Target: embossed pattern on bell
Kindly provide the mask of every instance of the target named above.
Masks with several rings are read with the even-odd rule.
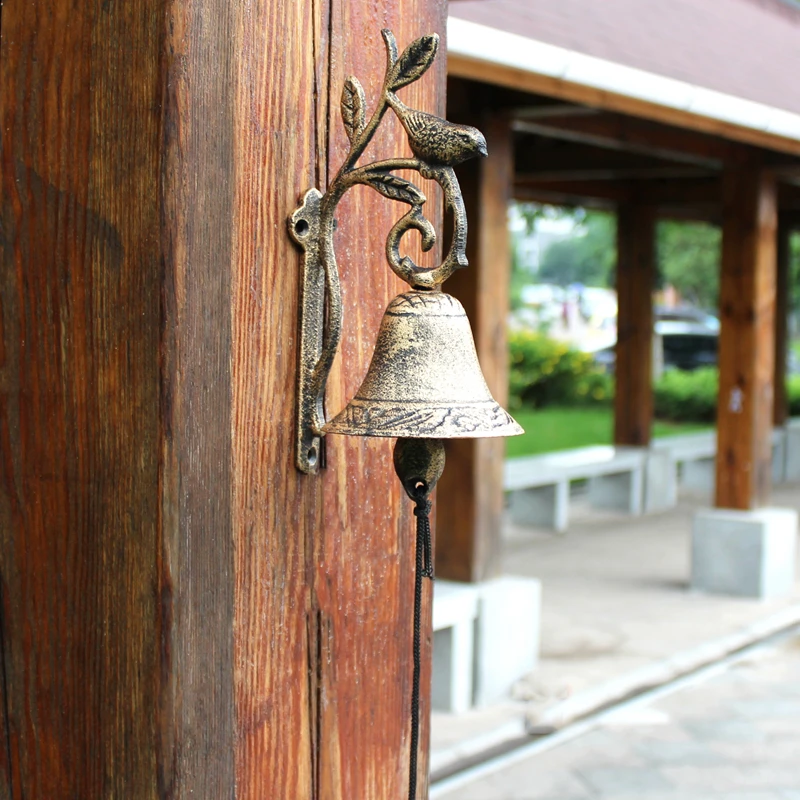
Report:
[[[324,432],[369,436],[420,438],[447,438],[507,436],[522,433],[522,429],[497,403],[491,395],[479,365],[470,325],[461,302],[442,292],[409,291],[395,297],[387,308],[380,327],[370,367],[357,393],[344,410],[323,427]]]

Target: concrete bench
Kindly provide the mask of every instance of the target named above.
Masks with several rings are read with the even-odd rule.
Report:
[[[784,479],[787,481],[795,481],[800,480],[800,418],[793,418],[786,424],[785,431],[785,456]]]
[[[515,523],[549,527],[559,531],[565,531],[568,524],[569,494],[570,482],[578,480],[589,480],[589,499],[596,508],[622,510],[635,515],[643,512],[645,471],[648,457],[646,448],[599,446],[593,446],[542,455],[510,459],[505,462],[504,487],[510,494],[510,514]]]
[[[540,635],[541,587],[538,579],[504,576],[480,583],[466,584],[438,580],[434,583],[433,602],[433,630],[432,707],[436,710],[461,713],[475,706],[484,706],[507,697],[513,683],[533,671],[538,660]]]
[[[686,488],[707,494],[713,493],[715,485],[717,438],[715,430],[696,433],[665,437],[655,440],[651,446],[654,451],[668,454],[674,465],[677,477],[680,472],[679,483]],[[789,479],[788,474],[789,451],[788,428],[774,428],[771,435],[772,445],[772,479],[776,484]],[[800,425],[797,429],[800,445]]]
[[[717,449],[716,434],[713,430],[691,434],[685,434],[660,438],[653,441],[652,449],[668,454],[676,472],[676,481],[680,473],[679,484],[709,494],[714,490],[716,449]]]
[[[478,614],[479,593],[476,585],[437,580],[434,584],[433,611],[433,626],[432,709],[460,713],[472,708],[473,694],[473,669],[475,626]]]

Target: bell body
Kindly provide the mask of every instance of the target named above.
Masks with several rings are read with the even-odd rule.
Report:
[[[366,436],[418,438],[466,438],[512,436],[522,433],[522,429],[492,397],[480,368],[470,326],[462,305],[453,297],[439,291],[409,291],[394,297],[384,314],[370,366],[358,392],[345,409],[323,427],[324,432]]]

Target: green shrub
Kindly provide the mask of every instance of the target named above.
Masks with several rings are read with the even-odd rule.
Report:
[[[718,372],[715,366],[692,371],[670,370],[665,372],[654,387],[655,416],[659,419],[686,422],[713,422],[716,416],[718,385]]]
[[[509,382],[511,407],[518,408],[524,406],[540,408],[550,405],[586,405],[607,403],[613,396],[612,380],[595,366],[591,355],[572,349],[566,344],[549,338],[541,333],[529,331],[519,331],[510,333],[509,342],[510,368]]]
[[[790,416],[800,416],[800,375],[790,375],[787,380],[787,387],[789,406],[789,410]]]

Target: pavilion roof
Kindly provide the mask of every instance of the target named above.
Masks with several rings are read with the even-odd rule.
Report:
[[[449,17],[476,23],[578,53],[786,111],[800,114],[800,7],[789,0],[672,0],[660,3],[634,0],[460,0],[449,4]]]

